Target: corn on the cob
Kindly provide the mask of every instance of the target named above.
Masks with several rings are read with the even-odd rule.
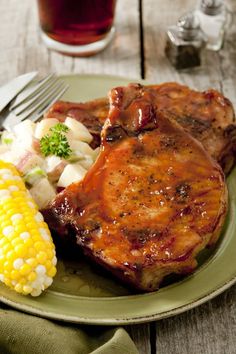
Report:
[[[55,248],[47,224],[44,222],[42,214],[38,211],[37,207],[30,194],[27,190],[15,167],[11,164],[0,161],[0,280],[8,286],[19,293],[27,295],[37,296],[52,283],[52,279],[56,273],[56,265],[57,261],[55,253]]]

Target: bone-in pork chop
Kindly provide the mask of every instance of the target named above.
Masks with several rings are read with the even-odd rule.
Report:
[[[125,282],[140,290],[151,291],[157,289],[164,276],[171,273],[185,274],[193,271],[197,264],[195,257],[206,246],[215,243],[219,236],[227,208],[227,193],[223,173],[219,165],[212,159],[198,142],[188,134],[176,123],[163,116],[156,106],[155,90],[144,88],[138,85],[132,85],[126,88],[119,87],[112,90],[110,94],[110,111],[101,134],[102,140],[100,155],[81,183],[74,183],[58,194],[45,215],[49,226],[79,245],[86,254]]]
[[[191,90],[187,87],[176,83],[165,83],[160,85],[151,86],[155,93],[155,98],[156,104],[165,116],[178,122],[187,132],[200,141],[211,156],[219,162],[227,175],[235,163],[236,157],[236,125],[234,125],[234,111],[231,102],[217,91],[213,90],[202,92]],[[108,100],[104,98],[84,103],[72,103],[60,101],[53,105],[51,109],[46,113],[46,117],[56,117],[62,121],[68,116],[75,118],[85,124],[94,136],[93,147],[99,146],[100,140],[100,132],[104,122],[107,117],[109,108]]]

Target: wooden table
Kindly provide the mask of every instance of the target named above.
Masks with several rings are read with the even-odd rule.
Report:
[[[223,92],[236,106],[236,0],[228,0],[229,9],[234,17],[226,38],[224,49],[219,52],[204,52],[202,66],[198,69],[193,71],[180,73],[171,67],[164,55],[165,29],[168,25],[174,23],[178,17],[194,6],[195,0],[118,0],[116,23],[117,31],[113,42],[105,51],[93,57],[87,58],[72,58],[48,51],[42,43],[39,35],[36,2],[31,0],[0,0],[0,85],[9,79],[26,72],[37,70],[43,75],[49,72],[64,73],[94,73],[113,74],[131,78],[137,81],[142,77],[154,83],[166,81],[178,81],[200,90],[213,87]],[[181,315],[149,324],[126,327],[142,354],[231,354],[236,354],[236,286],[233,287],[215,299],[199,307]]]

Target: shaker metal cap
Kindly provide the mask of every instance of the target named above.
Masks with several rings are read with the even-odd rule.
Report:
[[[198,34],[200,30],[200,25],[199,20],[195,13],[196,12],[190,12],[186,14],[179,19],[177,24],[179,32],[180,37],[184,39],[185,40],[191,40],[195,38]]]
[[[217,15],[220,13],[221,13],[224,3],[224,1],[222,0],[203,0],[201,1],[201,5],[200,7],[202,12],[208,15],[213,16]]]

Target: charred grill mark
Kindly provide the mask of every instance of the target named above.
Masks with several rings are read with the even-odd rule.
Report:
[[[80,243],[85,244],[89,243],[92,240],[94,231],[95,232],[98,232],[101,228],[101,226],[99,222],[91,220],[88,220],[88,221],[85,226],[80,225],[77,223],[73,223],[72,227],[73,227],[76,232],[76,236],[77,240],[79,240]]]
[[[211,122],[208,120],[204,120],[190,116],[179,116],[181,117],[176,117],[176,121],[182,126],[187,129],[191,129],[191,133],[195,136],[198,134],[202,134],[206,130],[211,128]]]
[[[121,230],[125,236],[130,242],[132,245],[132,249],[137,249],[142,248],[144,244],[146,244],[149,240],[158,238],[161,236],[161,232],[158,230],[142,229],[132,230],[125,227]]]
[[[185,207],[181,209],[180,208],[179,215],[180,216],[182,216],[191,215],[192,211],[191,205],[190,207],[189,205]]]
[[[226,138],[230,138],[230,143],[227,145],[231,146],[232,144],[233,151],[236,152],[236,125],[232,124],[228,125],[224,131],[224,135]]]
[[[189,216],[191,217],[191,221],[194,221],[194,219],[206,212],[202,209],[205,205],[204,201],[199,203],[194,203],[190,205],[187,205],[182,208],[181,208],[178,210],[176,212],[173,216],[171,220],[171,222],[175,222],[175,220],[185,216]],[[190,226],[192,227],[192,225],[190,222]]]
[[[186,202],[186,201],[189,197],[189,193],[191,189],[191,187],[188,183],[184,182],[178,184],[175,189],[175,198],[178,203],[182,203]]]
[[[110,126],[107,128],[105,140],[109,143],[113,143],[119,140],[120,140],[124,139],[127,135],[124,129],[119,125],[113,125],[115,126]]]

